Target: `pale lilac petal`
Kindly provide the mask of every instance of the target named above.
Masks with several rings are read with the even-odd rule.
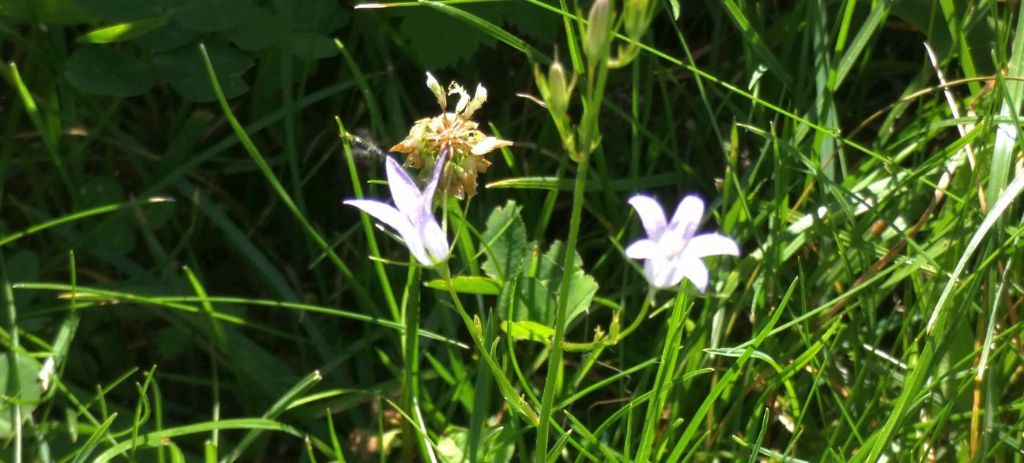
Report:
[[[628,200],[629,204],[634,207],[649,238],[657,240],[666,227],[666,219],[662,208],[658,202],[650,197],[642,195],[635,195]]]
[[[704,203],[699,197],[691,195],[681,200],[669,224],[669,228],[679,230],[683,233],[684,239],[689,239],[695,233],[704,213]]]
[[[645,261],[644,272],[650,285],[659,289],[666,289],[678,286],[684,275],[681,268],[670,261],[660,258],[653,258]]]
[[[739,256],[739,251],[738,246],[732,239],[717,233],[709,233],[696,236],[691,239],[687,245],[686,254],[694,258],[700,258],[708,256],[721,255]]]
[[[447,260],[450,250],[446,236],[443,230],[435,220],[431,220],[422,227],[423,237],[423,242],[431,261],[432,262],[423,264],[427,266],[432,266],[443,261]]]
[[[358,208],[387,225],[401,234],[403,229],[411,231],[412,227],[407,217],[394,207],[381,201],[360,199],[344,200],[344,204]]]
[[[626,256],[635,259],[648,259],[660,255],[659,248],[656,242],[649,239],[641,239],[629,245],[625,251]]]
[[[421,194],[419,189],[412,177],[390,156],[386,160],[386,170],[389,186],[393,200],[399,211],[406,215],[411,217],[418,213],[416,209],[420,207],[421,199]]]
[[[443,170],[447,155],[447,154],[444,150],[436,160],[431,176],[422,193],[421,199],[426,206],[428,212],[430,209],[434,194]]]
[[[394,230],[404,241],[411,254],[420,262],[430,266],[430,258],[424,246],[423,241],[418,231],[406,216],[397,209],[383,202],[372,200],[346,200],[344,204],[356,207],[367,213]]]
[[[691,281],[694,286],[701,292],[705,291],[707,287],[709,278],[708,270],[701,260],[694,258],[684,260],[677,263],[676,267],[681,273],[684,276]]]

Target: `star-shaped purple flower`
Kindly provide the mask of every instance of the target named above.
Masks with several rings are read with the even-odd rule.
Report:
[[[427,267],[433,267],[447,260],[450,250],[446,235],[432,213],[432,201],[446,157],[443,153],[436,161],[432,174],[425,188],[421,191],[410,175],[390,155],[386,161],[386,172],[394,206],[381,201],[360,199],[346,200],[344,204],[357,207],[391,228],[400,236],[411,253],[419,263]]]
[[[660,204],[652,198],[644,195],[635,195],[627,201],[636,210],[648,236],[629,245],[625,251],[627,257],[645,260],[644,273],[652,288],[661,289],[676,287],[685,276],[699,291],[704,292],[707,288],[709,277],[707,268],[701,259],[708,256],[721,255],[739,256],[739,248],[732,239],[717,233],[695,235],[705,208],[703,201],[695,196],[686,196],[678,205],[670,222],[666,222],[666,217]]]

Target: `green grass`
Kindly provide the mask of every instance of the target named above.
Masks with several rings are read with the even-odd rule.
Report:
[[[590,1],[411,1],[373,9],[343,0],[245,1],[115,8],[104,2],[65,0],[36,4],[0,0],[3,95],[0,116],[0,346],[0,461],[473,461],[1024,461],[1024,347],[1020,149],[1016,140],[1024,97],[1024,21],[1015,2],[934,0],[754,2],[612,1],[608,36],[594,38]],[[423,83],[428,70],[441,81],[486,86],[490,99],[475,116],[484,132],[516,143],[493,153],[475,198],[440,202],[453,255],[438,269],[421,268],[394,238],[341,200],[359,197],[389,200],[382,164],[344,142],[348,131],[389,146],[403,139],[414,121],[437,114],[436,102]],[[740,243],[741,257],[709,257],[710,290],[659,291],[651,303],[641,264],[623,251],[644,232],[627,199],[635,192],[653,195],[670,210],[685,194],[699,194],[708,203],[702,230],[717,230]],[[557,58],[573,88],[566,113],[553,106],[548,71]],[[53,369],[45,389],[38,374],[48,363]]]

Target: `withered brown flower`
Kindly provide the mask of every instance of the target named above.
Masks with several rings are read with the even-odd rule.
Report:
[[[511,146],[513,142],[486,135],[478,129],[479,124],[471,118],[487,99],[487,91],[482,85],[478,85],[472,99],[462,86],[453,81],[446,92],[431,74],[427,72],[427,85],[436,98],[442,112],[438,116],[417,120],[405,139],[390,149],[406,155],[404,165],[418,170],[421,179],[429,176],[440,153],[448,153],[448,159],[441,178],[441,191],[460,199],[476,195],[477,174],[486,172],[491,163],[483,156],[500,147]],[[460,97],[454,112],[447,112],[447,96],[456,94]]]

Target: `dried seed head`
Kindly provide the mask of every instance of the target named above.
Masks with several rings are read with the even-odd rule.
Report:
[[[488,136],[478,129],[478,123],[471,118],[487,99],[487,91],[482,85],[478,85],[472,98],[460,84],[452,81],[446,93],[433,77],[428,73],[428,86],[437,99],[443,112],[437,116],[416,121],[405,139],[390,149],[406,155],[405,165],[419,170],[421,179],[426,178],[432,172],[435,161],[441,153],[448,153],[449,157],[442,174],[440,190],[459,199],[475,196],[477,174],[485,172],[491,163],[483,156],[496,149],[512,145],[512,142]],[[454,112],[445,112],[447,95],[460,95]]]

